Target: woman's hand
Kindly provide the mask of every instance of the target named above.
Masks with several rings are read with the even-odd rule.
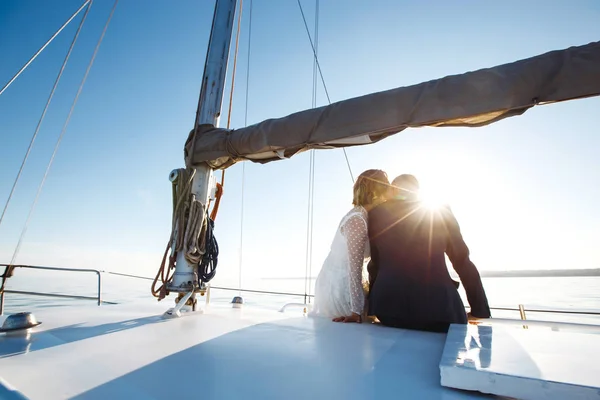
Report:
[[[361,315],[356,313],[353,313],[349,316],[345,316],[333,318],[332,322],[336,322],[353,323],[351,322],[361,323],[362,321]]]

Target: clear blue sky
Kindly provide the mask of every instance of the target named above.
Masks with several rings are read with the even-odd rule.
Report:
[[[86,267],[154,275],[170,231],[171,193],[168,172],[183,165],[182,147],[194,120],[214,2],[121,0],[79,102],[16,262]],[[527,269],[600,267],[600,257],[595,250],[600,214],[597,204],[600,197],[600,137],[596,123],[600,100],[596,98],[536,108],[524,114],[481,129],[411,129],[375,145],[347,150],[355,175],[368,168],[384,168],[391,177],[408,171],[417,175],[425,187],[442,195],[453,207],[479,269]],[[600,39],[600,3],[596,1],[506,1],[502,2],[448,1],[411,2],[394,0],[369,2],[358,1],[321,1],[318,54],[333,101],[508,62]],[[308,153],[268,165],[246,164],[246,179],[243,260],[244,276],[304,276],[305,264],[309,159]],[[312,55],[296,1],[254,0],[248,112],[248,124],[312,107]],[[113,1],[96,0],[40,133],[0,233],[0,260],[8,263],[50,154]],[[79,16],[0,98],[0,201],[3,205],[78,22]],[[80,0],[47,3],[31,0],[7,0],[0,2],[0,79],[2,85],[80,4]],[[315,217],[313,276],[319,270],[339,221],[351,205],[351,182],[341,150],[316,152]],[[227,170],[224,200],[217,221],[217,235],[221,249],[219,279],[237,278],[240,236],[241,164]],[[245,1],[232,127],[244,126],[249,0]],[[302,1],[312,30],[314,19],[314,2]],[[318,104],[327,102],[319,87]]]

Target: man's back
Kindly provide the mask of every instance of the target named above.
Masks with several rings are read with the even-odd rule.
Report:
[[[445,260],[446,252],[460,276],[466,289],[470,293],[469,300],[474,299],[475,305],[484,314],[489,311],[478,273],[469,259],[469,251],[461,236],[459,227],[451,211],[445,208],[433,211],[422,206],[421,202],[411,201],[391,200],[369,211],[369,234],[371,247],[372,265],[369,272],[372,282],[369,300],[370,314],[377,315],[382,322],[386,319],[422,324],[433,323],[466,323],[466,313],[454,282],[449,275]],[[478,315],[484,317],[489,315]]]

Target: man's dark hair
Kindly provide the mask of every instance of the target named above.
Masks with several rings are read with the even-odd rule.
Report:
[[[392,182],[392,186],[400,190],[403,190],[409,192],[418,192],[419,188],[419,183],[417,179],[414,175],[408,174],[403,174],[396,177]]]

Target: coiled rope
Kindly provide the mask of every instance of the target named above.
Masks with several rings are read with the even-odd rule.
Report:
[[[171,282],[174,273],[176,252],[183,250],[185,234],[185,229],[186,215],[190,207],[189,201],[191,184],[195,173],[195,169],[178,169],[176,177],[173,182],[173,201],[172,224],[170,236],[158,271],[151,286],[151,292],[153,296],[158,298],[159,301],[166,297],[169,293],[166,286]],[[159,287],[156,286],[160,278],[161,283]]]

